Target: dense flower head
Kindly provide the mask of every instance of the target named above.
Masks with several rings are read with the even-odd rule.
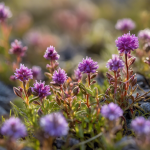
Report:
[[[23,48],[22,42],[17,40],[15,40],[15,41],[11,43],[11,49],[9,51],[10,54],[14,54],[18,56],[22,56],[20,57],[24,56],[27,49],[27,48],[25,45]]]
[[[115,72],[119,69],[123,68],[124,66],[124,62],[120,59],[118,55],[113,54],[112,57],[112,59],[109,59],[106,65],[107,68],[111,71],[115,71]]]
[[[48,47],[44,55],[44,58],[50,60],[58,60],[60,56],[61,55],[57,55],[59,54],[55,51],[55,47],[51,46],[49,47]]]
[[[135,27],[135,23],[133,22],[134,21],[129,18],[126,18],[118,20],[115,26],[115,27],[117,30],[128,31],[133,30]]]
[[[97,68],[98,70],[98,63],[93,61],[90,57],[88,58],[87,56],[86,59],[83,58],[82,62],[79,63],[78,68],[80,72],[85,73],[95,73],[96,71]]]
[[[23,65],[25,64],[20,64],[20,68],[18,69],[16,69],[16,73],[14,73],[15,75],[15,79],[18,79],[23,82],[25,81],[29,81],[28,80],[33,78],[33,74],[30,68],[29,70],[28,68]]]
[[[114,104],[113,102],[107,105],[102,106],[101,111],[102,116],[103,116],[108,119],[112,121],[112,120],[116,120],[117,119],[124,114],[123,113],[123,112],[121,108],[116,104]]]
[[[63,69],[59,68],[59,69],[54,71],[52,78],[54,82],[60,85],[64,83],[66,81],[67,77],[67,75]]]
[[[34,79],[40,79],[42,76],[41,71],[41,67],[37,66],[33,66],[32,68],[33,76]]]
[[[5,4],[4,3],[0,3],[0,22],[7,20],[6,19],[11,17],[12,15],[12,14],[9,8],[5,6]]]
[[[51,94],[50,90],[50,86],[49,85],[45,85],[45,82],[40,82],[42,81],[38,82],[36,80],[36,83],[34,83],[34,87],[32,87],[32,92],[34,92],[38,95],[36,96],[39,96],[40,99],[42,99]]]
[[[150,134],[150,121],[145,119],[144,117],[138,117],[132,121],[131,124],[132,129],[138,134],[141,135],[142,134],[146,134],[144,135],[149,134]]]
[[[123,35],[119,37],[118,38],[115,42],[116,42],[116,45],[118,49],[120,52],[121,53],[125,53],[126,54],[131,52],[131,49],[133,52],[133,50],[138,48],[139,46],[138,38],[134,35],[135,34],[130,35],[130,31],[129,33]]]
[[[68,129],[68,124],[66,120],[62,114],[58,112],[54,113],[52,113],[45,116],[40,119],[40,125],[44,132],[50,136],[54,137],[58,137],[62,136],[67,135],[68,131],[69,127]]]
[[[139,31],[138,35],[139,39],[146,41],[149,41],[150,39],[150,29],[146,28],[148,29],[146,29]]]
[[[23,137],[25,137],[27,135],[26,130],[26,129],[25,125],[21,122],[19,118],[17,118],[11,117],[11,118],[5,121],[1,128],[1,133],[4,135],[9,137],[10,138],[17,139]]]
[[[82,76],[82,74],[78,68],[75,70],[74,71],[75,77],[77,80],[81,80]]]

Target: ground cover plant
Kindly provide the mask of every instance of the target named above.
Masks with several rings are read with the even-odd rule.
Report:
[[[131,19],[127,18],[118,21],[115,27],[117,30],[121,30],[121,35],[113,42],[119,54],[113,54],[105,65],[107,72],[104,72],[106,78],[101,85],[98,83],[99,69],[99,64],[90,57],[87,56],[80,61],[72,73],[68,75],[65,69],[61,68],[59,62],[61,56],[55,47],[51,45],[47,48],[43,54],[43,60],[48,61],[45,65],[47,70],[44,74],[46,77],[46,81],[40,80],[42,75],[40,66],[33,66],[31,69],[22,61],[27,51],[27,46],[24,46],[22,42],[16,39],[9,45],[9,37],[11,33],[11,27],[7,23],[7,19],[12,15],[8,7],[6,7],[4,3],[0,3],[0,25],[3,36],[0,42],[5,52],[3,55],[5,59],[4,63],[9,64],[12,74],[10,80],[14,81],[16,86],[13,87],[13,91],[21,103],[21,107],[13,102],[10,102],[11,108],[9,117],[2,116],[0,134],[0,146],[9,150],[19,150],[27,148],[38,150],[56,150],[54,149],[71,150],[79,149],[86,150],[121,150],[131,145],[130,140],[125,140],[125,142],[120,142],[125,138],[131,138],[132,144],[134,143],[135,149],[148,150],[150,145],[150,126],[149,113],[146,113],[139,102],[149,100],[148,95],[150,91],[144,91],[137,83],[137,79],[136,74],[133,69],[136,63],[147,67],[143,68],[139,68],[144,72],[148,71],[150,63],[149,49],[150,33],[149,29],[142,30],[138,33],[138,37],[131,32],[135,28],[135,24]]]

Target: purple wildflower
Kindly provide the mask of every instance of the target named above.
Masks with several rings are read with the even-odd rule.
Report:
[[[45,85],[45,82],[40,82],[42,81],[38,82],[36,80],[36,83],[34,83],[34,87],[32,87],[32,92],[34,92],[38,95],[40,99],[42,99],[51,94],[49,85]]]
[[[115,120],[119,118],[119,117],[123,115],[123,112],[121,108],[116,104],[114,104],[113,102],[107,105],[102,106],[101,111],[102,116],[103,116],[108,119],[111,120]]]
[[[0,22],[2,22],[6,20],[6,19],[11,17],[12,15],[12,14],[9,8],[5,6],[5,4],[4,3],[0,3]]]
[[[135,27],[135,23],[133,22],[134,21],[129,18],[126,18],[118,20],[115,26],[115,27],[117,30],[128,31],[133,30]]]
[[[44,55],[44,58],[50,60],[58,60],[60,56],[58,54],[55,50],[55,47],[51,46],[49,47],[48,47]]]
[[[27,49],[26,45],[24,48],[21,41],[15,40],[15,41],[11,43],[11,49],[9,51],[10,54],[14,54],[21,57],[24,56]]]
[[[82,63],[81,61],[78,66],[80,72],[85,73],[94,73],[97,71],[95,70],[99,68],[98,67],[97,62],[94,62],[90,57],[88,58],[87,56],[85,60],[83,57]]]
[[[116,43],[116,45],[118,49],[120,52],[121,53],[125,53],[126,54],[131,52],[131,49],[133,52],[133,50],[138,48],[139,46],[138,38],[134,35],[132,35],[134,34],[130,35],[130,31],[129,33],[125,34],[120,37],[117,37],[119,38],[115,41]]]
[[[112,57],[112,59],[109,59],[106,65],[107,68],[111,71],[115,71],[115,72],[119,69],[123,68],[124,66],[124,62],[120,59],[118,55],[113,54]]]
[[[41,67],[37,66],[33,66],[32,68],[33,76],[34,79],[41,79],[42,77],[41,71]]]
[[[33,78],[33,77],[31,69],[29,69],[22,64],[20,64],[20,68],[18,69],[16,69],[16,73],[13,74],[15,74],[15,78],[18,79],[23,82],[25,81],[29,81],[28,80]]]
[[[75,69],[77,70],[74,70],[75,77],[77,80],[81,80],[82,76],[82,74],[79,69]]]
[[[149,41],[150,39],[150,29],[146,29],[139,31],[138,35],[139,39],[146,41]]]
[[[25,125],[21,122],[19,118],[17,118],[11,117],[11,118],[5,121],[1,128],[1,133],[4,135],[14,139],[19,139],[17,138],[25,137],[27,133],[26,134],[26,129]]]
[[[150,121],[145,119],[144,117],[138,117],[132,121],[131,124],[132,129],[138,134],[140,135],[143,134],[149,134],[150,132]]]
[[[40,119],[40,124],[41,128],[45,131],[44,132],[50,136],[54,137],[58,137],[62,136],[67,135],[68,131],[68,124],[66,120],[62,114],[58,112],[50,114],[49,114],[45,116]]]
[[[59,68],[58,70],[54,72],[52,77],[54,82],[61,85],[62,84],[66,81],[67,77],[67,75],[63,69]]]

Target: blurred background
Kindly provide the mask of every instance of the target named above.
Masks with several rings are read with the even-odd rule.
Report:
[[[51,45],[55,47],[60,56],[59,62],[61,67],[67,71],[70,76],[73,71],[77,66],[80,61],[87,56],[92,57],[93,61],[98,61],[99,65],[99,70],[105,70],[107,60],[111,58],[111,54],[118,53],[115,45],[115,41],[117,37],[122,35],[122,32],[115,29],[115,25],[118,19],[126,18],[130,18],[136,23],[136,28],[130,32],[137,35],[138,31],[149,27],[150,23],[150,12],[149,8],[150,0],[4,0],[0,2],[4,2],[10,9],[12,13],[12,17],[8,21],[8,25],[12,27],[10,36],[9,37],[9,43],[8,50],[10,47],[10,43],[17,39],[22,41],[24,46],[28,47],[27,53],[23,58],[22,62],[31,69],[34,65],[42,67],[43,75],[46,70],[46,64],[49,63],[47,59],[46,61],[43,56],[47,48]],[[6,63],[3,56],[5,50],[1,45],[0,50],[0,80],[8,84],[12,85],[15,83],[9,80],[14,71],[12,68],[11,64]],[[15,62],[16,57],[10,56],[11,63]],[[43,81],[45,77],[40,76]]]

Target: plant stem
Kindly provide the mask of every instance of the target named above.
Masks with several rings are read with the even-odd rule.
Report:
[[[125,95],[127,95],[127,92],[129,85],[128,81],[129,79],[128,66],[127,58],[127,54],[125,54],[125,58],[126,70],[127,76],[126,80],[127,78],[126,90]]]
[[[29,105],[29,101],[26,89],[26,82],[24,80],[23,85],[23,87],[26,98],[26,104]]]
[[[86,94],[87,105],[88,109],[90,107],[89,104],[89,94]],[[90,74],[89,72],[87,76],[88,82],[88,87],[90,87]]]
[[[114,90],[114,100],[115,98],[117,87],[117,80],[116,71],[114,73],[115,79],[115,83],[114,87],[115,85]]]

